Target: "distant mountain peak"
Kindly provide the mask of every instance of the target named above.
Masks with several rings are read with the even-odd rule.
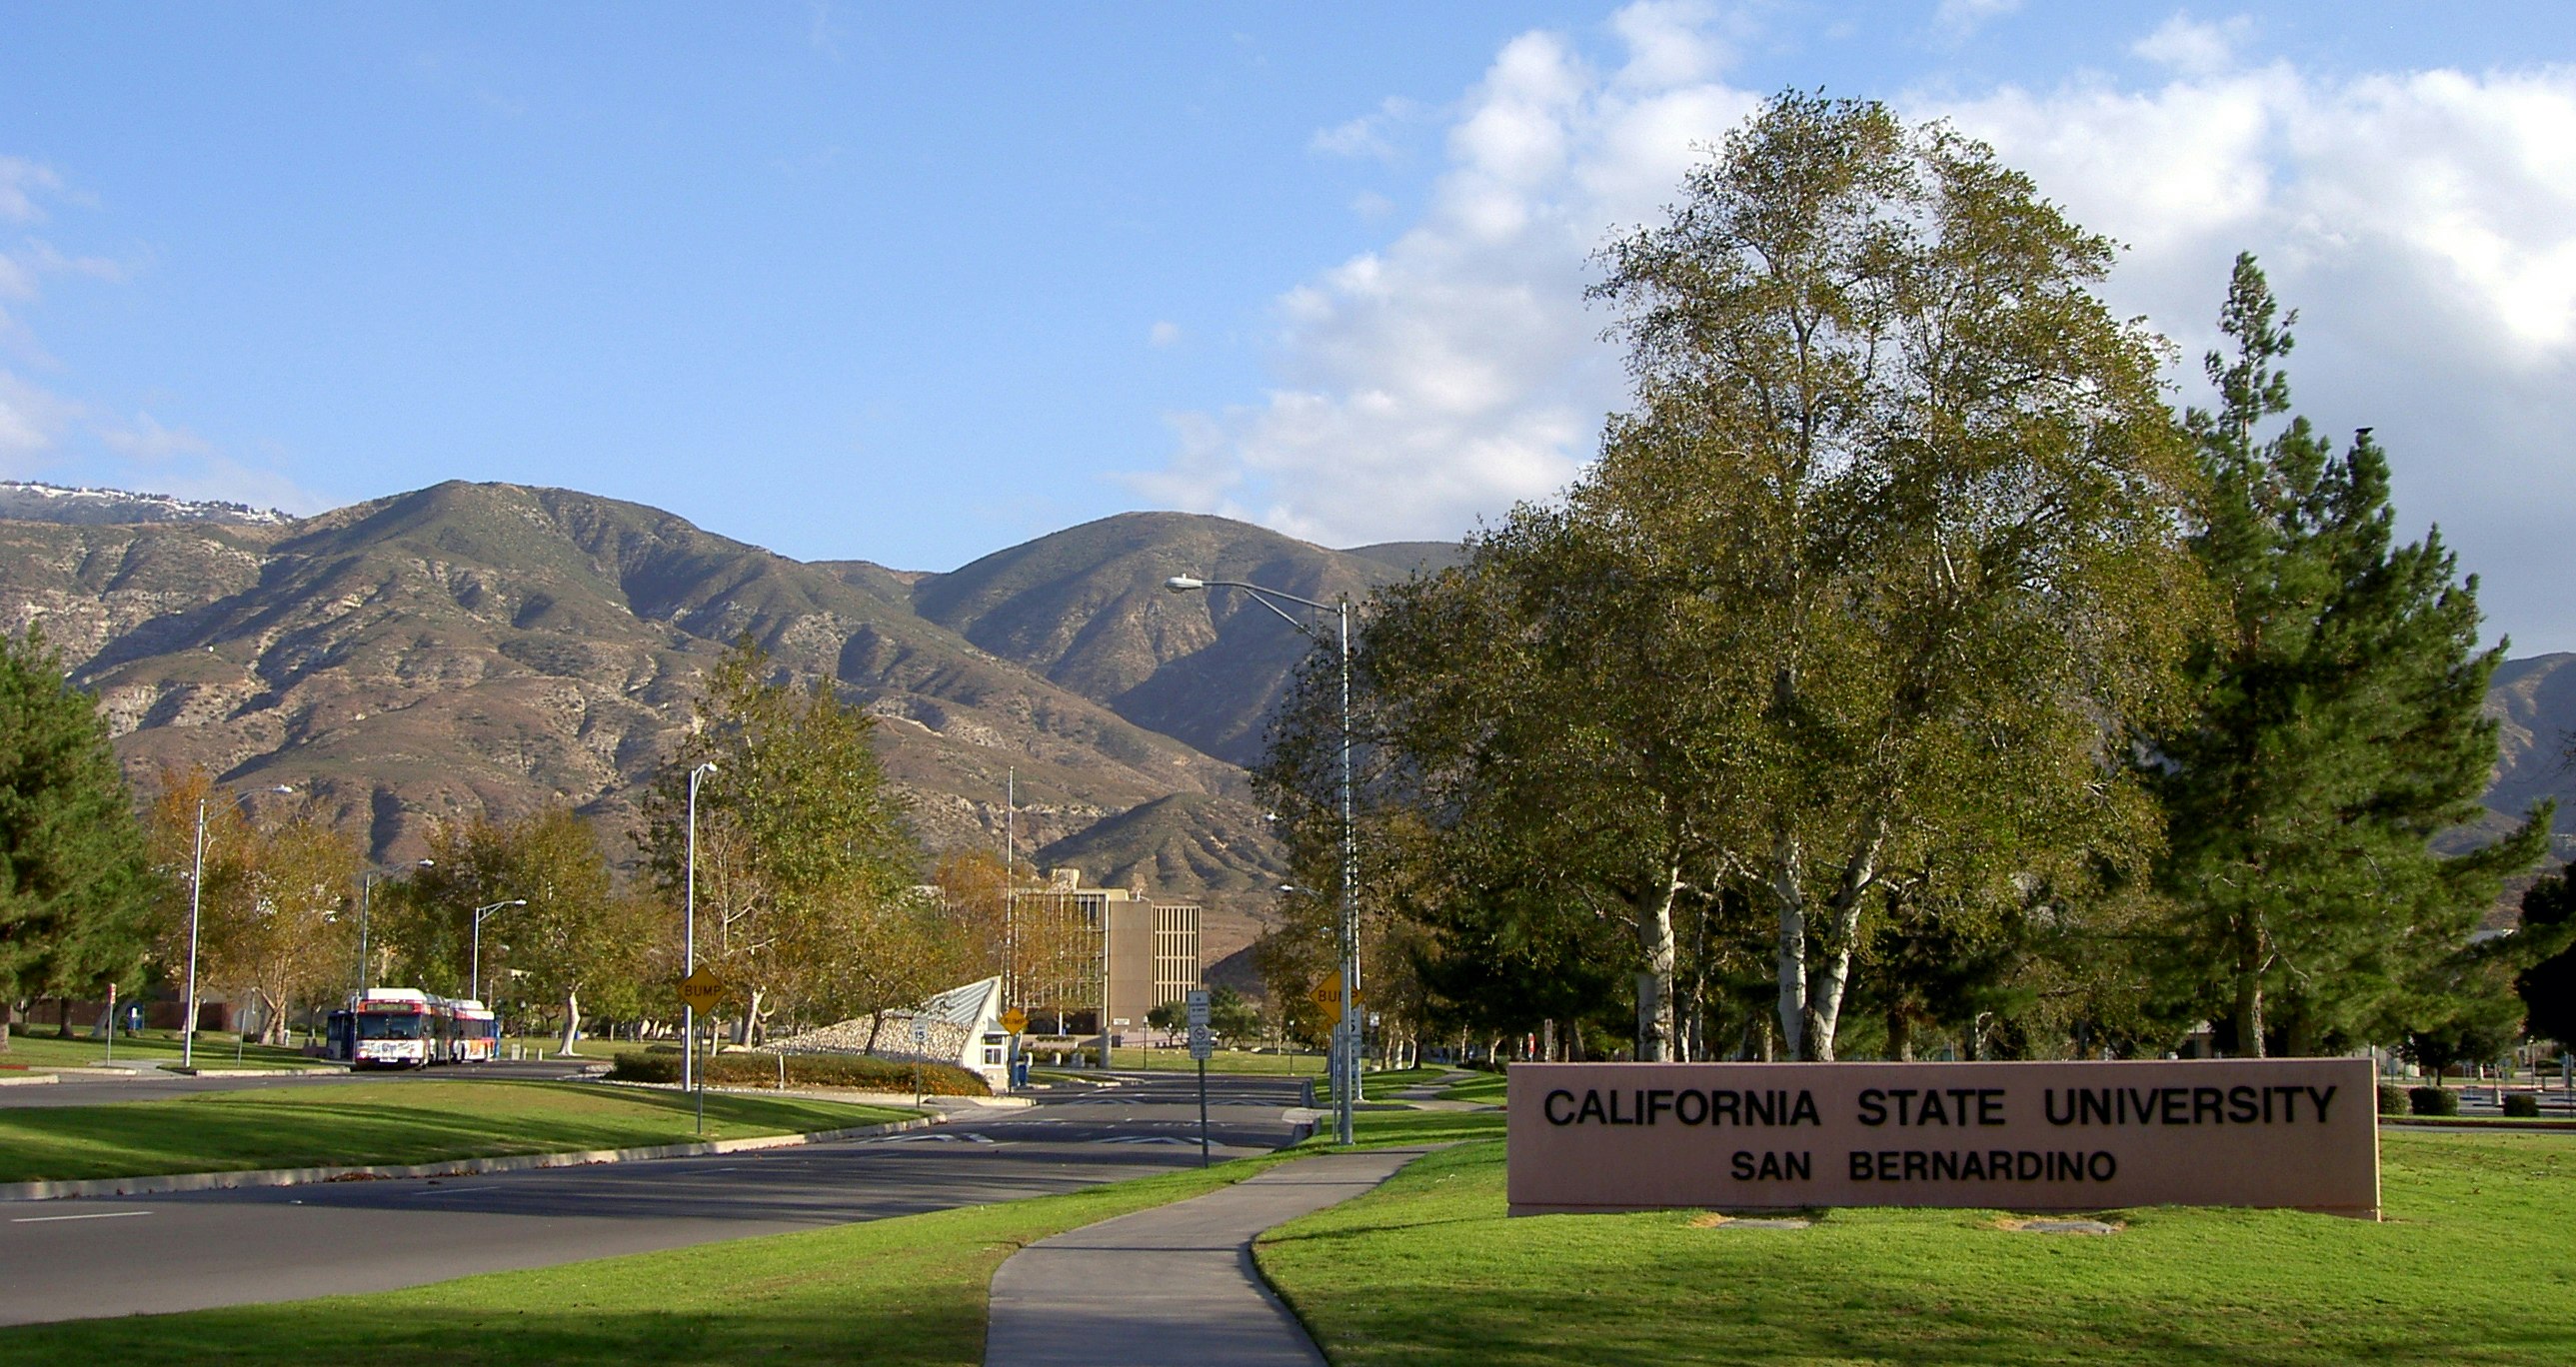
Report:
[[[63,486],[32,481],[0,481],[0,519],[79,525],[198,522],[259,526],[282,526],[298,520],[281,510],[259,508],[235,502],[185,500],[170,495],[105,488]]]

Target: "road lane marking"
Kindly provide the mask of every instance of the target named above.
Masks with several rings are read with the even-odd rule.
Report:
[[[472,1193],[502,1189],[498,1184],[462,1188],[442,1187],[409,1193],[410,1197],[420,1197]]]
[[[37,1217],[13,1217],[9,1223],[37,1223],[145,1216],[154,1213],[148,1210],[112,1212]]]

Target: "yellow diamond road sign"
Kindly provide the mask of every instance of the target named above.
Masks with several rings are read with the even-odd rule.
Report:
[[[1012,1034],[1019,1034],[1024,1032],[1028,1022],[1027,1013],[1014,1007],[1000,1015],[999,1022],[1005,1032]]]
[[[705,969],[698,969],[682,980],[677,990],[683,1002],[696,1011],[703,1012],[712,1008],[722,1000],[725,988],[720,979]]]
[[[1312,992],[1311,999],[1318,1008],[1337,1017],[1341,1010],[1341,984],[1336,980],[1319,984]]]

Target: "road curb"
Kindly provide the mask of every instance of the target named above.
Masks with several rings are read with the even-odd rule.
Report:
[[[820,1132],[603,1150],[505,1156],[407,1165],[368,1165],[6,1183],[0,1183],[0,1201],[31,1201],[87,1197],[140,1196],[210,1190],[300,1185],[316,1183],[472,1175],[572,1166],[703,1156],[804,1145],[907,1131],[945,1123],[946,1116],[935,1116]]]
[[[30,1073],[0,1076],[0,1086],[17,1086],[54,1084],[60,1080],[58,1074],[49,1072],[43,1073]]]

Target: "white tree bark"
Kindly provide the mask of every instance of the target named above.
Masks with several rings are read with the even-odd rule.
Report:
[[[581,1015],[577,989],[567,987],[564,1000],[565,1011],[564,1030],[559,1050],[561,1056],[576,1056],[576,1044],[580,1037]]]

